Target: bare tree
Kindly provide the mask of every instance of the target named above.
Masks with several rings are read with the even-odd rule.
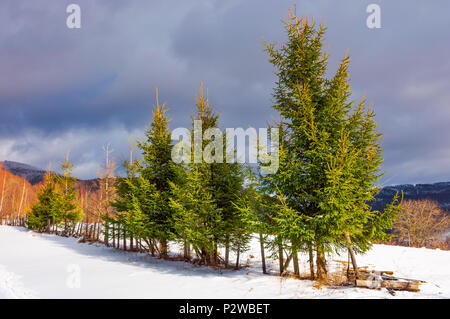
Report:
[[[13,174],[4,169],[0,166],[0,223],[6,222],[7,224],[16,225],[24,225],[27,211],[30,205],[37,200],[37,193],[41,185],[32,185],[22,177]]]
[[[2,189],[1,193],[2,193],[0,203],[0,216],[3,210],[3,207],[5,191],[6,174],[7,173],[3,173],[3,175]],[[3,172],[1,169],[0,172]]]
[[[409,200],[401,204],[401,212],[398,217],[395,226],[397,236],[400,243],[406,243],[410,246],[415,246],[420,247],[425,246],[433,241],[438,240],[449,227],[449,219],[445,212],[440,207],[436,201],[426,200]]]
[[[112,184],[113,182],[113,177],[116,167],[115,161],[111,159],[111,153],[115,151],[110,148],[110,144],[108,144],[102,147],[105,154],[105,162],[103,170],[104,171],[98,172],[100,179],[100,196],[99,201],[97,204],[97,222],[100,223],[100,217],[103,216],[109,217],[111,212],[110,202],[113,196],[114,188]],[[109,227],[108,223],[105,223],[105,234],[104,239],[105,245],[109,245]],[[115,238],[112,239],[115,241]],[[114,235],[114,229],[113,232]]]
[[[26,192],[26,181],[24,180],[22,189],[22,193],[20,201],[19,208],[17,212],[17,218],[18,220],[21,214],[24,201]]]

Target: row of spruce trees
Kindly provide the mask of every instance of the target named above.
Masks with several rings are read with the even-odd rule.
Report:
[[[242,164],[212,163],[205,162],[185,164],[175,164],[172,158],[173,146],[165,104],[160,105],[157,98],[152,121],[146,132],[146,140],[136,143],[142,154],[142,160],[133,162],[132,158],[126,162],[127,176],[118,178],[116,182],[116,198],[111,204],[117,213],[106,221],[112,224],[120,224],[120,228],[133,237],[142,240],[151,253],[167,258],[169,242],[178,242],[184,246],[184,259],[191,259],[191,253],[196,254],[198,263],[214,265],[224,262],[227,266],[230,248],[239,253],[248,243],[252,230],[245,225],[245,216],[238,208],[244,189],[244,170]],[[202,124],[202,131],[217,127],[219,115],[215,114],[209,102],[209,97],[201,88],[196,100],[196,108],[191,120],[200,120]],[[221,258],[218,253],[218,247],[226,247],[225,259]],[[202,149],[207,144],[203,142]]]
[[[255,169],[239,163],[201,163],[177,164],[172,159],[173,145],[166,106],[157,100],[153,112],[153,118],[142,140],[136,144],[141,153],[141,160],[135,160],[131,148],[129,160],[124,163],[127,175],[115,178],[116,195],[110,202],[113,213],[103,215],[105,244],[119,228],[123,239],[163,258],[168,258],[169,244],[176,243],[184,247],[183,258],[203,264],[229,267],[231,251],[235,253],[234,266],[239,267],[239,255],[248,248],[251,238],[257,233],[261,249],[263,272],[266,272],[265,255],[278,259],[280,275],[284,273],[292,260],[294,275],[300,275],[298,254],[303,251],[308,255],[312,278],[323,278],[327,275],[326,256],[327,252],[347,250],[356,270],[355,253],[367,252],[373,241],[388,239],[398,210],[399,196],[382,212],[372,211],[367,202],[372,201],[377,190],[376,183],[382,175],[381,135],[375,123],[373,108],[366,106],[364,96],[358,103],[352,100],[349,82],[349,57],[346,53],[334,76],[327,78],[328,57],[323,45],[326,28],[304,18],[299,19],[291,9],[285,24],[287,39],[283,44],[265,44],[277,76],[273,96],[274,109],[279,113],[280,120],[272,124],[280,131],[279,169],[276,174],[265,174],[261,172],[262,163]],[[49,227],[48,220],[55,224],[62,221],[67,229],[81,218],[74,202],[76,196],[69,162],[63,165],[65,175],[57,177],[47,176],[48,180],[29,216],[28,227],[39,229]],[[203,133],[210,128],[219,128],[219,117],[209,102],[209,96],[202,88],[196,98],[192,121],[201,120]],[[50,196],[55,202],[50,212],[46,202]],[[224,256],[217,252],[224,247]],[[56,198],[48,193],[57,193]]]
[[[82,220],[83,214],[77,202],[78,198],[77,181],[72,172],[74,165],[69,163],[69,155],[68,153],[65,162],[60,165],[63,172],[61,175],[52,173],[49,169],[44,178],[44,183],[38,195],[38,201],[32,206],[27,218],[27,226],[36,230],[50,232],[59,226],[64,225],[63,235],[67,235],[74,232],[74,229],[78,221]]]

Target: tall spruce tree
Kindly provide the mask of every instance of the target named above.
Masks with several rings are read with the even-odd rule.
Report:
[[[126,177],[117,176],[115,179],[116,181],[114,184],[116,197],[109,203],[115,210],[117,215],[120,216],[124,227],[130,239],[130,249],[134,250],[134,239],[142,239],[143,235],[142,229],[143,227],[143,217],[142,210],[139,209],[139,203],[136,196],[135,186],[136,180],[136,163],[133,157],[133,152],[136,145],[131,136],[129,142],[130,155],[129,160],[123,160],[122,165],[126,171]],[[105,224],[111,220],[115,221],[117,218],[110,217],[108,213],[101,216],[105,220]],[[105,242],[107,245],[108,239],[108,234],[109,230],[106,227],[105,232]]]
[[[211,140],[204,138],[202,142],[203,158],[202,172],[208,189],[212,192],[212,198],[218,210],[210,212],[217,215],[221,222],[217,225],[215,243],[215,257],[212,263],[216,262],[218,245],[225,245],[225,259],[224,261],[226,268],[229,264],[229,252],[231,249],[235,250],[237,256],[247,248],[249,229],[243,227],[244,223],[243,216],[234,204],[238,199],[243,189],[244,177],[242,164],[236,162],[232,163],[226,163],[226,155],[223,151],[226,147],[226,140],[224,132],[219,127],[218,120],[220,115],[215,113],[212,106],[209,101],[209,93],[207,88],[205,96],[203,90],[203,86],[201,84],[199,94],[196,98],[196,112],[191,120],[200,120],[202,123],[202,133]],[[215,135],[211,136],[207,133],[208,129],[215,129]],[[235,267],[239,267],[239,259],[235,265]]]
[[[142,152],[142,159],[138,164],[136,170],[140,177],[141,187],[154,188],[159,193],[151,197],[156,201],[156,205],[150,204],[140,196],[144,204],[141,208],[142,213],[146,215],[146,220],[150,222],[148,225],[153,237],[152,239],[159,241],[160,245],[160,253],[161,257],[166,257],[168,250],[168,241],[173,238],[173,227],[172,222],[173,208],[169,205],[171,193],[170,182],[175,182],[179,175],[179,169],[178,165],[174,163],[171,157],[172,148],[171,137],[171,133],[169,129],[169,119],[166,113],[167,109],[164,103],[160,106],[158,96],[158,91],[156,88],[156,104],[153,111],[153,119],[145,133],[146,138],[137,142],[138,147]]]
[[[193,122],[192,129],[192,143],[191,162],[186,168],[186,186],[173,185],[174,197],[172,205],[178,212],[175,224],[181,238],[192,244],[201,262],[213,265],[217,264],[218,258],[217,250],[219,245],[225,246],[225,266],[229,264],[229,252],[232,248],[239,252],[245,247],[245,239],[243,235],[240,211],[232,203],[237,200],[242,188],[244,179],[241,164],[237,163],[225,163],[223,131],[219,129],[218,124],[219,115],[214,112],[213,107],[210,103],[208,89],[205,94],[201,84],[199,94],[195,100],[195,111],[191,118]],[[195,232],[189,231],[186,225],[190,225],[198,230]],[[204,246],[199,246],[199,237],[202,233],[205,241],[200,243]],[[199,135],[203,137],[201,142],[194,139]],[[201,149],[201,153],[195,156],[195,151]],[[191,223],[199,223],[195,227]],[[194,124],[200,122],[202,126]]]
[[[38,201],[32,206],[27,223],[28,227],[40,231],[44,231],[51,232],[52,227],[55,228],[64,224],[64,235],[68,235],[71,228],[73,229],[73,224],[81,220],[83,215],[77,204],[78,196],[78,191],[76,187],[77,182],[76,178],[72,175],[73,166],[69,161],[69,156],[67,153],[66,161],[60,165],[63,171],[63,175],[56,175],[49,170],[46,174],[44,179],[44,183],[38,195]]]
[[[277,174],[265,176],[266,184],[272,186],[269,191],[278,196],[280,208],[277,221],[290,241],[295,266],[296,250],[309,248],[313,244],[316,249],[317,276],[322,279],[326,274],[325,253],[330,250],[347,247],[354,258],[352,246],[362,252],[368,249],[372,240],[386,236],[385,229],[391,227],[397,210],[395,204],[388,206],[384,213],[372,212],[366,202],[372,200],[377,190],[376,183],[382,174],[380,168],[383,158],[381,152],[381,134],[377,131],[372,108],[366,108],[364,98],[356,105],[351,99],[348,68],[349,56],[345,55],[334,77],[330,79],[326,78],[327,64],[327,52],[323,50],[323,42],[326,29],[323,24],[318,26],[307,18],[299,19],[291,8],[285,26],[288,40],[277,47],[273,44],[265,44],[271,61],[276,70],[277,78],[273,95],[275,109],[280,112],[286,137],[280,157],[280,168]]]
[[[203,85],[201,83],[199,93],[195,98],[195,110],[192,116],[191,143],[191,157],[190,162],[186,167],[186,186],[172,185],[174,198],[171,205],[177,210],[175,222],[178,233],[184,243],[186,255],[191,244],[200,262],[210,265],[215,265],[217,261],[217,248],[223,226],[222,211],[216,200],[217,192],[218,167],[213,159],[217,150],[213,147],[204,154],[208,141],[202,137],[208,130],[217,128],[219,115],[214,113],[213,108],[209,101],[209,91],[204,94]],[[212,147],[217,136],[210,136]]]
[[[66,156],[65,162],[60,165],[63,172],[62,176],[57,174],[56,179],[60,195],[61,193],[59,207],[60,205],[61,214],[60,218],[64,223],[64,235],[68,235],[70,229],[73,229],[74,224],[82,219],[83,215],[78,205],[78,198],[77,179],[73,175],[73,171],[74,165],[70,163],[69,156],[68,152]]]
[[[34,229],[38,231],[45,231],[50,232],[52,224],[58,211],[58,207],[57,205],[60,201],[56,188],[55,177],[49,170],[45,175],[43,184],[38,194],[38,200],[31,208],[28,214],[27,225],[30,229]]]

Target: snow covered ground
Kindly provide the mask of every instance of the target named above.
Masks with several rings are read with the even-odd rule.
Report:
[[[141,254],[124,252],[96,244],[78,243],[76,239],[36,233],[17,227],[0,226],[0,298],[450,298],[450,252],[446,251],[378,245],[365,255],[358,257],[359,265],[379,270],[392,270],[396,276],[422,280],[428,282],[420,286],[421,292],[397,292],[395,296],[390,295],[385,289],[373,290],[352,287],[334,288],[314,288],[314,282],[307,280],[297,280],[275,276],[276,264],[273,260],[271,266],[273,275],[263,275],[260,270],[258,243],[255,240],[252,250],[244,255],[242,260],[250,266],[239,271],[220,271],[203,267],[194,266],[184,262],[164,261]],[[329,260],[346,260],[347,255],[329,256]],[[301,256],[303,271],[307,272],[308,267],[305,256]]]

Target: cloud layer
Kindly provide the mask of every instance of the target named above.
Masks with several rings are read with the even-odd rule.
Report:
[[[285,40],[281,21],[294,1],[219,0],[175,1],[125,1],[115,0],[41,1],[7,0],[0,3],[0,159],[16,160],[42,167],[63,159],[65,152],[70,148],[80,178],[94,177],[102,162],[102,144],[111,143],[119,160],[126,151],[129,134],[141,136],[150,118],[155,95],[154,88],[159,87],[160,97],[170,107],[171,127],[189,126],[194,97],[202,80],[209,88],[212,102],[221,113],[221,126],[226,127],[264,127],[274,113],[271,107],[271,92],[275,77],[262,43],[263,36],[269,42]],[[326,20],[330,56],[329,72],[334,72],[348,47],[350,53],[352,86],[357,100],[364,91],[369,100],[373,101],[381,131],[385,133],[384,149],[386,174],[382,184],[434,182],[450,180],[450,109],[450,78],[449,1],[404,1],[380,1],[382,22],[382,29],[368,29],[365,24],[367,16],[366,7],[372,1],[297,1],[297,13],[313,15],[318,21]],[[82,28],[77,30],[66,28],[66,6],[74,1],[82,10]]]

